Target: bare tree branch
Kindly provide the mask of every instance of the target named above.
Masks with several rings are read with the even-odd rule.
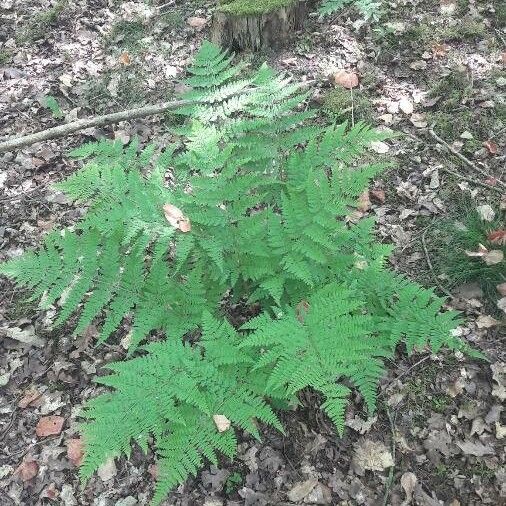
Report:
[[[136,119],[158,114],[171,110],[195,103],[194,101],[180,100],[173,101],[137,108],[104,115],[91,118],[85,118],[51,128],[31,134],[19,137],[10,138],[0,143],[0,153],[11,151],[31,145],[35,143],[65,136],[92,127],[99,127],[120,122],[122,121]]]

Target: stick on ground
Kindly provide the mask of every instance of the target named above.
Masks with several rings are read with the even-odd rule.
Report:
[[[123,121],[141,118],[162,113],[195,103],[195,101],[177,100],[173,101],[137,108],[104,115],[91,118],[87,118],[81,119],[42,131],[27,135],[8,139],[4,142],[0,142],[0,153],[11,151],[31,145],[38,142],[59,138],[88,128],[105,126]]]

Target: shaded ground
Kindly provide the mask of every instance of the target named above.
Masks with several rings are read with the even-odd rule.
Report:
[[[281,54],[241,55],[255,65],[263,60],[298,79],[314,80],[314,105],[323,104],[322,114],[336,115],[338,119],[361,119],[404,133],[370,154],[394,159],[395,166],[373,185],[367,211],[377,217],[379,238],[396,244],[393,267],[426,284],[438,283],[455,296],[450,303],[468,317],[460,332],[491,359],[488,365],[455,354],[400,356],[382,383],[380,408],[375,418],[368,420],[359,397],[349,410],[346,436],[339,440],[328,421],[313,408],[319,400],[308,393],[298,411],[282,413],[287,435],[267,432],[261,444],[245,437],[236,462],[223,461],[219,469],[212,467],[174,492],[165,504],[219,506],[309,503],[353,505],[402,504],[414,479],[414,505],[496,505],[506,501],[505,423],[502,405],[506,396],[504,315],[477,285],[455,286],[439,271],[440,259],[451,254],[437,232],[442,218],[463,219],[463,213],[479,205],[492,205],[499,219],[502,194],[497,181],[504,181],[506,132],[505,14],[500,2],[477,2],[439,3],[432,1],[399,2],[375,27],[363,26],[351,9],[327,21],[313,20]],[[0,0],[0,137],[47,128],[68,119],[154,102],[169,97],[208,29],[208,23],[198,30],[186,22],[191,15],[208,21],[211,2],[162,2],[159,9],[149,2]],[[131,460],[107,467],[82,490],[79,485],[72,448],[81,402],[98,392],[91,380],[104,364],[125,355],[119,334],[114,344],[93,349],[93,329],[76,343],[65,330],[48,331],[51,314],[39,312],[4,280],[0,283],[0,504],[38,504],[134,506],[147,504],[152,490],[154,459],[134,450]],[[164,144],[170,136],[165,118],[158,117],[118,125],[0,155],[0,259],[10,257],[35,244],[54,223],[71,224],[82,212],[49,187],[78,166],[65,156],[71,147],[105,135],[127,141],[135,136]],[[350,94],[329,82],[339,68],[359,74],[361,85]],[[35,429],[42,416],[63,416],[63,432],[46,438],[37,436]],[[434,123],[434,132],[489,176],[480,173],[446,150],[427,130]],[[482,318],[491,314],[504,323],[488,325]],[[46,96],[54,97],[58,106],[51,111]]]

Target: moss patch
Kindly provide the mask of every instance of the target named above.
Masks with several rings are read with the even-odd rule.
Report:
[[[354,90],[352,95],[349,89],[336,88],[327,92],[323,101],[323,111],[327,114],[335,119],[343,120],[351,118],[353,105],[353,115],[355,120],[359,120],[370,121],[372,114],[372,107],[369,100],[364,94],[359,91]]]
[[[281,8],[290,6],[298,2],[298,0],[221,0],[221,4],[218,8],[219,11],[235,15],[258,15],[268,13]]]
[[[39,13],[32,17],[16,37],[16,41],[21,44],[26,43],[32,43],[44,38],[47,36],[48,30],[51,26],[55,25],[63,12],[69,4],[69,0],[59,0],[50,8],[45,11]]]

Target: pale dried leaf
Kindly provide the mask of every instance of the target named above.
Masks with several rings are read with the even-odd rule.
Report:
[[[488,315],[481,315],[477,318],[476,323],[477,327],[481,329],[482,328],[490,328],[500,323],[499,321]]]
[[[391,453],[384,444],[385,443],[369,440],[364,440],[359,443],[355,451],[354,458],[353,456],[354,463],[364,470],[381,471],[393,466],[394,462]]]
[[[491,206],[487,204],[483,205],[481,205],[476,208],[476,210],[482,220],[490,222],[494,220],[495,216],[495,212]]]
[[[495,265],[503,261],[504,257],[504,255],[503,251],[499,250],[491,250],[483,256],[483,260],[488,266]]]
[[[479,457],[486,455],[493,455],[494,451],[493,447],[489,445],[484,445],[483,443],[479,442],[474,443],[470,441],[461,442],[457,440],[457,444],[466,455],[471,455]]]
[[[178,229],[182,232],[186,233],[191,231],[191,224],[189,218],[185,216],[183,212],[177,207],[171,204],[165,204],[163,207],[165,217],[171,226]]]
[[[292,502],[296,503],[301,501],[314,489],[318,482],[317,479],[312,478],[301,482],[297,482],[287,494],[288,499]]]
[[[506,296],[506,282],[499,284],[496,286],[496,290],[498,291],[500,295],[505,296]]]
[[[401,485],[406,495],[405,503],[408,504],[410,503],[412,499],[413,493],[417,484],[418,480],[415,474],[411,472],[405,472],[402,476],[400,480]]]
[[[222,432],[226,431],[230,428],[231,424],[230,420],[226,417],[226,416],[218,414],[214,414],[216,415],[213,415],[213,420],[217,428],[218,432]]]
[[[412,114],[414,110],[414,108],[413,104],[408,98],[404,97],[399,102],[399,107],[401,111],[408,115]]]
[[[110,480],[116,476],[117,470],[114,459],[110,458],[103,464],[98,468],[97,473],[101,480],[105,482]]]

